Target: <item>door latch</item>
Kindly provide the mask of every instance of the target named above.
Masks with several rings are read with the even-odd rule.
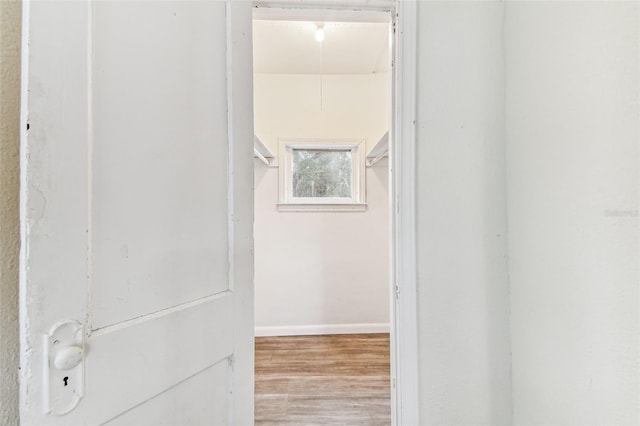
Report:
[[[55,324],[44,337],[45,364],[44,379],[44,414],[59,415],[67,414],[75,408],[84,395],[84,357],[85,353],[84,342],[84,326],[73,319]]]

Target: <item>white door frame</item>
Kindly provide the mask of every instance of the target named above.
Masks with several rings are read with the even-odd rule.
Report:
[[[419,388],[418,375],[419,369],[417,307],[416,222],[416,133],[417,25],[417,1],[411,0],[254,0],[255,8],[289,9],[293,20],[310,20],[308,11],[335,11],[354,19],[365,22],[370,21],[371,12],[388,12],[392,18],[393,28],[392,107],[393,111],[390,134],[393,142],[390,146],[391,271],[392,292],[390,329],[391,343],[392,411],[392,425],[419,425]]]

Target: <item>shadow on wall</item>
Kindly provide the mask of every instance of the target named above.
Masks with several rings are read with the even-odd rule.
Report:
[[[19,421],[18,404],[19,331],[18,316],[18,282],[19,234],[19,160],[20,84],[21,10],[22,5],[20,1],[0,1],[0,231],[0,378],[0,425],[17,425]]]

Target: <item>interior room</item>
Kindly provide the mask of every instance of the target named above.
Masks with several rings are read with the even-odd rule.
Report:
[[[391,72],[388,22],[331,22],[254,19],[254,89],[255,225],[256,424],[289,422],[306,423],[317,418],[357,424],[389,424],[390,418],[389,337],[390,256],[389,173],[388,151],[391,110]]]
[[[250,425],[283,424],[512,425],[623,426],[640,425],[640,2],[587,2],[338,0],[102,1],[2,1],[0,8],[0,426],[110,425]],[[373,82],[384,74],[373,56],[366,72],[330,72],[333,21],[306,20],[310,25],[282,39],[290,43],[270,50],[272,70],[253,54],[253,14],[277,4],[290,5],[292,15],[322,6],[348,12],[386,7],[394,14],[394,120],[391,158],[395,172],[390,180],[383,151],[374,148],[388,129],[385,116],[372,113],[374,98],[387,98]],[[314,158],[319,138],[335,139],[331,155],[317,157],[352,172],[355,160],[365,154],[365,179],[333,180],[330,195],[342,197],[341,212],[305,211],[291,199],[328,193],[313,180],[280,194],[279,180],[294,176],[293,160]],[[395,314],[392,409],[388,417],[387,323],[380,256],[387,241],[377,227],[385,213],[373,203],[384,196],[385,179],[393,181],[391,249],[396,302],[414,308]],[[344,365],[327,352],[343,337],[353,338],[339,350],[365,369]],[[380,336],[379,352],[363,351],[365,337]],[[362,122],[367,114],[372,128],[349,130],[336,124]],[[258,98],[282,101],[280,106],[257,104],[254,129],[254,83]],[[311,244],[311,238],[340,239],[340,247]],[[304,360],[305,340],[324,337]],[[290,339],[289,358],[277,348],[277,339]],[[337,93],[359,93],[359,101],[340,100]],[[299,112],[315,119],[304,133]],[[315,37],[321,22],[324,38],[321,53]],[[319,309],[341,300],[340,311]],[[281,138],[288,158],[281,171]],[[256,47],[267,41],[256,28]],[[302,232],[297,221],[313,222]],[[375,418],[362,416],[376,406]],[[328,382],[339,395],[326,393]]]

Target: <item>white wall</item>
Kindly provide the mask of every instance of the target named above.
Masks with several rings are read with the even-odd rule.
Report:
[[[18,319],[18,276],[19,222],[18,199],[19,189],[19,157],[20,63],[20,35],[21,3],[14,1],[0,1],[0,425],[18,425]]]
[[[417,133],[418,203],[417,222],[420,383],[420,416],[422,425],[502,425],[511,423],[509,307],[506,253],[506,219],[502,31],[502,4],[498,2],[443,2],[418,3],[418,98]]]
[[[367,212],[281,212],[277,211],[278,191],[278,168],[255,163],[255,318],[258,334],[286,334],[386,330],[389,322],[389,215],[387,163],[385,159],[366,171]],[[369,148],[388,130],[390,111],[389,74],[373,75],[324,76],[321,91],[319,75],[276,75],[258,74],[254,80],[256,134],[277,154],[278,137],[323,138],[366,138]]]
[[[367,150],[371,149],[389,128],[391,85],[389,73],[365,75],[317,75],[287,74],[254,74],[254,118],[256,134],[277,157],[278,151],[278,137],[283,138],[301,137],[306,138],[362,138],[367,140]]]
[[[639,127],[638,81],[639,77],[638,2],[508,2],[506,7],[507,137],[509,243],[512,313],[514,423],[520,425],[639,425],[638,289]]]

